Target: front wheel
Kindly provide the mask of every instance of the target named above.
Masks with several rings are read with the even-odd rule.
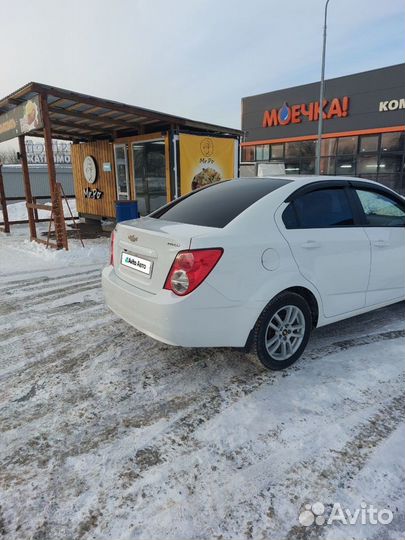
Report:
[[[305,299],[298,294],[286,292],[274,298],[266,307],[257,321],[254,332],[254,345],[257,355],[264,366],[272,370],[281,370],[293,364],[302,354],[308,342],[312,325],[311,311]]]

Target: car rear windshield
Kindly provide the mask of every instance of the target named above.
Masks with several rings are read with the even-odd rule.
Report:
[[[224,181],[202,188],[174,201],[151,214],[150,217],[181,223],[219,228],[223,228],[254,203],[274,190],[287,184],[290,180],[278,178],[239,178],[234,180]]]

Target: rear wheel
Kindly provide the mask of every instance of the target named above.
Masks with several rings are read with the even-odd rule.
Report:
[[[267,306],[257,321],[254,332],[254,345],[257,355],[264,366],[272,370],[281,370],[293,364],[302,354],[308,342],[312,325],[311,311],[306,300],[296,293],[285,292],[274,298]]]

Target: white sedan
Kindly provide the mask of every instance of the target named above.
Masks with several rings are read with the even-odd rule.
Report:
[[[404,299],[404,246],[405,200],[393,191],[375,182],[356,178],[302,177],[244,178],[221,182],[199,189],[172,202],[144,218],[119,223],[111,237],[111,263],[103,270],[102,281],[107,304],[117,314],[145,334],[168,344],[191,347],[244,347],[255,352],[266,367],[276,370],[289,366],[299,358],[307,343],[312,329],[373,310]]]

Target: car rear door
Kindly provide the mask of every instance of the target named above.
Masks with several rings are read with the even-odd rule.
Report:
[[[288,198],[285,205],[280,208],[282,224],[281,231],[288,243],[302,275],[317,288],[322,298],[324,317],[333,317],[365,307],[366,301],[366,294],[370,270],[370,242],[363,228],[357,225],[354,206],[350,199],[350,194],[347,181],[336,181],[334,182],[317,182],[298,190]]]
[[[363,226],[371,245],[371,269],[365,305],[370,306],[392,301],[400,300],[404,297],[405,277],[404,259],[405,247],[405,202],[398,196],[379,186],[357,182],[352,183],[363,217],[364,222]]]

